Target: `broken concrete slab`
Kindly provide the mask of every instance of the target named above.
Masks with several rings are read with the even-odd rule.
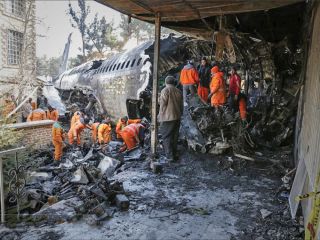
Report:
[[[75,197],[74,197],[67,200],[63,200],[49,206],[49,204],[44,205],[41,210],[36,213],[32,215],[33,220],[36,221],[40,221],[44,220],[48,223],[52,223],[52,224],[61,222],[70,221],[75,217],[76,217],[76,211],[74,210],[74,206],[79,206],[83,203],[82,202],[79,198]]]
[[[83,159],[77,159],[76,162],[79,163],[85,162],[89,160],[94,156],[93,153],[93,149],[92,147]]]
[[[89,182],[88,178],[82,166],[80,167],[75,171],[73,175],[74,175],[74,178],[70,181],[73,183],[84,184],[88,184]]]
[[[129,199],[125,196],[127,195],[121,194],[117,194],[115,200],[116,200],[116,204],[119,209],[123,210],[127,210],[129,207],[129,203],[130,205]]]
[[[59,168],[71,169],[74,165],[68,158],[65,163],[60,163]]]
[[[47,172],[36,172],[34,171],[29,173],[27,178],[28,182],[32,184],[33,183],[35,183],[50,180],[48,179],[52,178],[52,174]]]
[[[104,175],[104,173],[107,177],[111,177],[116,169],[120,164],[120,161],[117,160],[107,156],[105,156],[104,159],[101,160],[98,166],[98,169],[100,169],[102,175]]]
[[[141,148],[139,147],[137,147],[133,149],[126,152],[125,156],[124,154],[124,159],[125,161],[136,160],[142,160],[141,156],[142,156],[143,153]]]

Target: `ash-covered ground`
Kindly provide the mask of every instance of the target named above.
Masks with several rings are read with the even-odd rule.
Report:
[[[285,191],[282,191],[282,182],[280,176],[272,175],[272,163],[262,163],[232,160],[227,156],[215,156],[207,154],[192,153],[181,147],[181,158],[179,162],[165,165],[162,174],[155,174],[149,170],[149,164],[144,160],[127,162],[118,169],[112,178],[121,182],[130,201],[130,208],[126,211],[113,211],[109,218],[98,225],[91,223],[89,214],[78,220],[72,217],[67,220],[51,224],[44,222],[32,224],[23,223],[19,224],[13,229],[3,228],[0,232],[1,239],[104,239],[254,239],[258,240],[267,239],[302,239],[304,229],[290,217]],[[65,211],[62,206],[56,213]]]

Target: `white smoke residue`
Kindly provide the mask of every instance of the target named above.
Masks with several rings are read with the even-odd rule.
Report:
[[[141,54],[142,62],[145,63],[142,67],[139,81],[140,85],[142,81],[142,83],[141,87],[138,89],[137,94],[137,99],[139,99],[140,95],[147,87],[149,83],[150,78],[152,74],[151,68],[152,66],[151,62],[150,62],[150,58],[149,56],[145,54]],[[145,61],[148,60],[149,60],[149,61]]]
[[[59,114],[60,115],[64,115],[66,111],[66,107],[65,106],[62,102],[61,98],[60,98],[58,90],[52,85],[48,84],[43,87],[43,93],[44,95],[48,100],[49,105],[58,110]]]

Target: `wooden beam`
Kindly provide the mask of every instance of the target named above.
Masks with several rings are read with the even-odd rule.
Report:
[[[129,0],[138,6],[144,9],[149,12],[154,13],[154,10],[147,5],[138,0]]]
[[[208,30],[213,31],[213,29],[204,18],[203,18],[198,10],[198,9],[195,8],[189,3],[185,0],[183,0],[184,3],[198,15],[199,19],[201,19],[201,20],[208,29]]]
[[[157,119],[158,96],[158,84],[159,76],[158,72],[159,66],[160,41],[161,29],[161,18],[160,13],[156,13],[155,20],[155,34],[154,51],[153,72],[153,79],[152,100],[152,114],[151,135],[151,150],[153,155],[155,156],[157,151],[156,149],[157,147],[158,124]]]

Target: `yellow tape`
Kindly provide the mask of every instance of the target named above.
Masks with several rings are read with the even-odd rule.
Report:
[[[305,197],[304,199],[306,198],[313,197],[312,208],[308,218],[307,226],[305,230],[305,240],[316,240],[317,238],[317,232],[319,225],[320,202],[320,197],[319,192],[310,192],[310,193],[296,197],[296,199],[300,197]],[[318,191],[319,187],[320,179],[320,172],[318,169],[318,174],[316,180],[315,186],[315,190]]]
[[[295,201],[299,201],[307,199],[314,196],[318,194],[320,194],[320,192],[311,192],[306,194],[300,195],[298,195],[295,199]]]

